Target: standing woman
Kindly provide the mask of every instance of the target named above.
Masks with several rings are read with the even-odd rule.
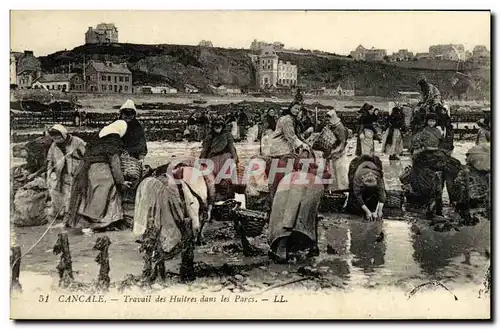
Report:
[[[122,139],[125,149],[131,157],[141,160],[146,156],[148,152],[146,139],[143,127],[137,119],[136,116],[136,109],[135,105],[133,101],[129,99],[121,106],[120,113],[120,119],[125,121],[127,123],[127,127],[126,132]]]
[[[89,228],[97,230],[104,229],[113,224],[120,222],[123,218],[121,190],[131,187],[131,182],[125,181],[121,168],[120,156],[124,149],[122,139],[127,129],[127,123],[122,120],[118,120],[100,130],[98,140],[89,144],[82,163],[77,174],[72,188],[68,216],[65,225],[73,228],[78,227]]]
[[[375,122],[377,117],[374,114],[374,106],[365,103],[358,112],[362,114],[358,120],[358,126],[357,133],[358,133],[356,149],[356,155],[367,155],[374,156],[374,139],[377,138],[377,132],[375,126]]]
[[[47,184],[51,200],[50,214],[53,216],[57,215],[64,207],[64,212],[59,213],[63,218],[69,207],[69,202],[73,181],[85,152],[86,143],[78,137],[70,135],[64,126],[57,124],[48,130],[48,132],[53,141],[47,155]]]
[[[324,157],[328,160],[328,165],[332,174],[333,183],[329,185],[328,190],[333,191],[343,190],[348,188],[347,166],[346,161],[346,149],[348,136],[348,132],[338,116],[335,110],[332,110],[327,113],[329,120],[327,127],[332,131],[335,136],[336,140],[334,145],[330,152]]]
[[[267,111],[262,123],[260,145],[260,154],[266,156],[270,154],[270,141],[274,132],[276,128],[277,118],[274,109],[270,107]]]
[[[389,154],[389,160],[399,160],[399,157],[403,150],[403,132],[405,132],[405,117],[400,107],[394,107],[388,119],[388,127],[383,137],[382,148],[382,152]]]
[[[230,132],[226,127],[224,119],[221,117],[215,117],[212,123],[210,132],[205,140],[203,141],[200,159],[209,159],[214,163],[213,174],[216,178],[226,163],[226,166],[231,165],[231,163],[227,164],[227,161],[231,161],[233,165],[238,162],[238,159],[233,138]],[[215,185],[216,195],[216,201],[220,201],[234,198],[234,193],[231,188],[231,180],[223,179]]]
[[[306,151],[310,151],[311,150],[308,144],[303,141],[299,136],[297,117],[301,110],[301,105],[297,103],[292,103],[283,113],[277,122],[275,131],[271,140],[270,151],[270,158],[266,164],[266,174],[269,180],[269,187],[268,206],[271,207],[279,181],[286,175],[282,172],[276,173],[270,177],[273,159],[278,159],[277,168],[287,168],[288,161],[292,159],[296,160],[301,150]]]

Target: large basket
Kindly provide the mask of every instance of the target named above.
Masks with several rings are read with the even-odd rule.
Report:
[[[212,206],[211,217],[212,218],[216,221],[232,221],[234,218],[234,210],[241,204],[237,201],[233,200],[228,200],[220,204],[216,204]]]
[[[268,217],[266,212],[244,209],[238,209],[234,211],[235,217],[239,220],[244,230],[245,236],[250,237],[255,237],[261,235],[263,231],[264,227],[267,222]]]
[[[132,157],[127,154],[122,154],[121,159],[121,166],[122,170],[125,180],[132,181],[136,181],[140,179],[142,175],[142,165],[140,161],[139,160]]]
[[[347,199],[347,195],[344,193],[326,193],[323,197],[320,204],[319,209],[320,212],[341,212],[345,203]]]
[[[398,209],[402,209],[405,198],[404,196],[404,192],[401,190],[387,190],[386,195],[387,196],[386,201],[385,207],[390,208]]]
[[[314,142],[312,147],[313,149],[321,151],[325,153],[330,152],[334,147],[337,140],[337,139],[335,135],[332,131],[332,130],[327,127],[324,127],[321,132]]]

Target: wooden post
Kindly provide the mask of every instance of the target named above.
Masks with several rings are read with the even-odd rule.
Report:
[[[108,250],[111,243],[109,237],[105,236],[98,238],[95,245],[92,249],[99,250],[99,253],[95,259],[95,260],[100,266],[99,274],[96,281],[95,285],[98,290],[108,291],[110,284],[110,279],[109,274],[110,270],[109,259],[109,255]]]
[[[315,110],[315,132],[319,131],[318,130],[318,109],[316,105]]]
[[[166,277],[166,272],[164,263],[165,259],[165,254],[163,251],[160,241],[161,228],[158,228],[151,224],[147,228],[142,237],[141,243],[140,252],[145,254],[143,255],[144,263],[142,277],[143,280],[146,285],[150,285],[156,280],[159,275],[163,281]]]
[[[65,288],[69,286],[74,280],[72,269],[72,263],[69,245],[69,242],[67,233],[59,233],[58,238],[54,246],[53,251],[54,254],[61,254],[59,263],[57,267],[60,279],[59,286]]]
[[[21,256],[21,248],[19,247],[11,247],[10,261],[11,271],[11,283],[10,290],[13,291],[22,291],[22,287],[19,281],[20,272]]]

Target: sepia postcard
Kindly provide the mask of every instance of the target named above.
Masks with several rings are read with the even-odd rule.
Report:
[[[359,319],[491,319],[491,106],[491,11],[76,11],[11,10],[10,15],[10,318],[16,320],[41,319]]]

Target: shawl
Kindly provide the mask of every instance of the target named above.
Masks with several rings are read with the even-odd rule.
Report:
[[[75,170],[75,165],[79,162],[74,163],[73,161],[78,161],[82,159],[85,152],[85,142],[79,138],[70,135],[66,135],[66,140],[64,145],[53,143],[48,152],[47,157],[47,177],[49,177],[51,172],[55,172],[57,179],[55,189],[61,192],[63,183],[63,174],[67,173],[72,175]],[[72,164],[68,164],[68,162],[72,162]]]
[[[125,148],[131,157],[137,158],[141,155],[146,155],[148,151],[147,148],[147,144],[145,135],[144,130],[142,126],[138,120],[134,118],[134,119],[127,123],[127,130],[125,134],[122,138]]]
[[[266,122],[267,124],[266,129],[270,129],[274,131],[276,128],[276,124],[277,122],[276,117],[270,115],[266,115]]]
[[[203,141],[203,147],[202,152],[200,156],[203,158],[210,158],[214,156],[230,152],[233,156],[234,143],[233,138],[230,132],[224,127],[221,133],[216,133],[212,130],[208,137]]]

